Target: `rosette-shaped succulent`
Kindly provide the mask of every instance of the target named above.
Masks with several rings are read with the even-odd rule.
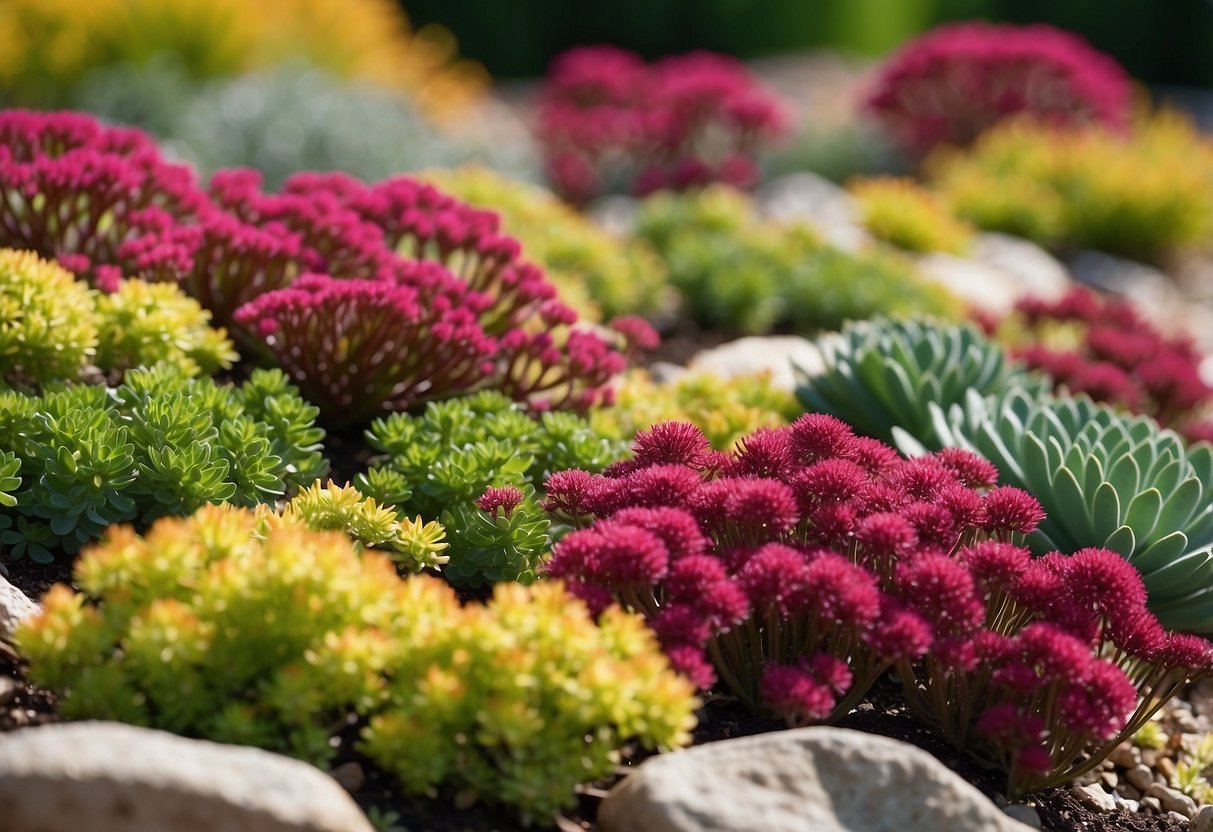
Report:
[[[961,401],[946,408],[931,404],[932,420],[944,444],[976,451],[998,466],[1002,481],[1031,492],[1040,502],[1048,516],[1028,541],[1035,552],[1072,552],[1095,545],[1121,553],[1142,575],[1149,595],[1149,607],[1166,626],[1187,631],[1213,632],[1213,447],[1203,443],[1188,448],[1175,433],[1160,428],[1152,418],[1121,413],[1085,398],[1041,398],[1016,389],[988,398],[971,389]]]
[[[796,394],[808,409],[837,416],[867,435],[887,441],[893,441],[916,450],[942,447],[929,404],[934,403],[944,408],[963,401],[970,389],[982,394],[997,394],[1014,387],[1044,391],[1049,384],[1046,378],[1032,376],[1014,365],[1000,346],[970,325],[953,325],[927,320],[875,320],[848,324],[840,334],[827,335],[818,340],[825,367],[818,373],[801,372]]]

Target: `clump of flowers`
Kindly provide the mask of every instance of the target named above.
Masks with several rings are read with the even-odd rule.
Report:
[[[930,191],[910,178],[878,177],[859,180],[850,185],[850,190],[858,205],[866,229],[877,238],[899,248],[918,253],[941,252],[962,254],[969,246],[972,230],[967,224],[955,218],[945,204]]]
[[[6,384],[28,387],[59,379],[76,378],[95,354],[98,341],[96,314],[91,293],[86,286],[77,282],[71,273],[56,264],[42,260],[34,252],[0,249],[0,376]]]
[[[111,524],[136,521],[144,524],[163,516],[186,514],[207,503],[226,502],[247,506],[270,501],[313,481],[328,468],[319,450],[324,433],[315,426],[316,409],[303,401],[279,371],[257,371],[242,386],[218,385],[209,378],[191,379],[183,369],[167,363],[128,372],[121,386],[85,385],[50,389],[38,396],[9,391],[0,393],[0,450],[19,461],[19,469],[8,473],[19,480],[0,509],[0,540],[8,558],[48,562],[63,554],[73,555]]]
[[[1201,243],[1213,226],[1213,145],[1186,116],[1164,111],[1139,120],[1127,134],[1112,132],[1098,125],[1063,126],[1031,119],[1014,119],[987,132],[965,153],[943,150],[928,160],[927,168],[938,192],[957,215],[981,228],[1018,234],[1052,247],[1080,246],[1150,261],[1178,247]]]
[[[512,807],[524,821],[547,820],[576,800],[575,786],[609,774],[628,741],[660,750],[687,744],[697,702],[691,684],[674,673],[640,618],[615,608],[594,621],[583,606],[555,583],[526,588],[512,583],[499,587],[489,603],[461,605],[451,588],[426,575],[400,579],[384,554],[357,550],[342,533],[310,531],[298,520],[209,505],[187,519],[162,519],[142,538],[127,526],[115,527],[76,564],[75,579],[82,593],[57,584],[44,599],[42,612],[23,624],[15,638],[36,682],[58,692],[64,717],[119,720],[223,742],[256,745],[325,765],[347,741],[339,732],[361,716],[356,746],[414,793],[434,793],[440,786]]]
[[[475,586],[503,581],[531,582],[550,549],[549,519],[538,503],[536,489],[550,472],[570,468],[598,471],[622,457],[626,446],[596,431],[584,418],[570,413],[531,413],[497,392],[485,391],[474,395],[431,404],[418,416],[399,413],[374,421],[366,435],[371,446],[382,454],[368,471],[354,479],[360,492],[403,514],[437,519],[448,532],[444,576],[455,585]]]
[[[988,128],[1009,116],[1022,113],[1055,124],[1095,123],[1119,131],[1127,126],[1132,100],[1131,81],[1114,59],[1096,50],[1076,35],[1044,25],[1018,26],[970,22],[941,26],[912,41],[882,65],[864,104],[864,110],[879,120],[892,139],[909,155],[922,156],[940,144],[967,145]]]
[[[370,186],[341,174],[299,174],[278,194],[263,193],[254,171],[230,171],[214,176],[209,193],[199,191],[189,170],[165,164],[147,137],[135,131],[108,129],[81,115],[14,112],[0,114],[0,241],[37,250],[104,288],[115,286],[119,274],[178,283],[223,325],[235,322],[249,341],[258,342],[335,424],[365,421],[378,414],[488,386],[543,407],[585,407],[603,399],[605,383],[627,363],[617,344],[630,353],[653,335],[634,321],[623,323],[613,341],[577,325],[577,315],[560,301],[541,270],[520,258],[518,241],[499,233],[497,216],[464,204],[422,183],[401,176]]]
[[[1009,346],[1014,356],[1020,361],[1051,376],[1057,387],[1136,412],[1149,414],[1163,425],[1173,427],[1195,440],[1213,436],[1213,424],[1200,417],[1213,398],[1213,391],[1200,376],[1200,355],[1188,338],[1165,336],[1125,300],[1104,297],[1077,286],[1055,302],[1032,297],[1019,300],[1012,314],[997,324],[993,334]]]
[[[700,51],[666,58],[648,65],[637,55],[611,46],[575,47],[555,58],[543,85],[539,106],[537,133],[545,154],[548,176],[556,191],[571,202],[583,202],[609,189],[646,193],[664,188],[681,189],[719,181],[744,187],[758,180],[754,152],[783,133],[787,122],[779,101],[753,79],[738,60],[722,55]]]
[[[956,744],[1005,766],[1014,794],[1069,778],[1094,765],[1187,680],[1210,670],[1213,650],[1202,640],[1166,634],[1147,609],[1140,577],[1118,554],[1101,550],[1034,560],[1014,542],[1034,530],[1044,515],[1035,499],[1014,487],[994,487],[999,471],[972,452],[953,449],[907,460],[879,441],[857,437],[845,423],[825,414],[809,414],[785,428],[758,430],[730,453],[713,452],[701,431],[688,423],[666,422],[636,435],[632,457],[597,475],[569,469],[548,478],[546,506],[555,516],[578,527],[558,542],[547,570],[598,611],[616,602],[649,618],[674,664],[704,689],[718,681],[749,707],[773,710],[795,725],[832,720],[851,710],[885,669],[896,667],[909,705],[935,724]]]

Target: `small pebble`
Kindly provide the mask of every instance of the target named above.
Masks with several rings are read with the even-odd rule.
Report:
[[[1162,811],[1161,804],[1157,797],[1150,796],[1145,796],[1140,802],[1142,808],[1157,813],[1161,813]]]
[[[1132,768],[1140,763],[1140,753],[1136,747],[1130,742],[1126,741],[1117,746],[1109,756],[1108,759],[1116,765],[1122,768],[1128,769]]]
[[[1192,819],[1189,828],[1189,832],[1213,832],[1213,805],[1202,806]]]
[[[1153,767],[1156,761],[1158,754],[1158,752],[1153,749],[1145,749],[1140,752],[1140,756],[1141,764],[1148,767]]]
[[[1144,792],[1154,785],[1154,774],[1152,770],[1144,765],[1138,765],[1128,770],[1125,776],[1128,783],[1133,787],[1141,792]]]
[[[1096,784],[1081,786],[1073,786],[1070,792],[1081,804],[1094,811],[1101,812],[1111,812],[1115,810],[1116,806],[1111,795],[1100,786]]]
[[[1173,811],[1169,811],[1167,816],[1170,820],[1181,823],[1187,823],[1189,819],[1188,817],[1179,812]]]
[[[1106,790],[1111,791],[1115,789],[1118,784],[1118,778],[1115,772],[1109,771],[1104,771],[1100,773],[1099,780]]]
[[[1010,817],[1030,827],[1037,829],[1042,829],[1042,822],[1037,811],[1034,807],[1023,804],[1012,804],[1007,806],[1002,810]]]
[[[1162,810],[1173,811],[1183,814],[1185,818],[1191,818],[1196,814],[1197,808],[1192,798],[1182,793],[1158,784],[1154,784],[1146,791],[1147,797],[1154,797],[1158,799]]]
[[[6,677],[0,677],[0,706],[6,705],[14,699],[18,691],[18,686],[14,679]]]
[[[1137,788],[1127,783],[1122,783],[1117,788],[1117,794],[1128,800],[1140,800],[1142,794]]]
[[[1155,770],[1163,775],[1167,782],[1173,781],[1176,771],[1174,761],[1168,757],[1160,757],[1155,764]]]

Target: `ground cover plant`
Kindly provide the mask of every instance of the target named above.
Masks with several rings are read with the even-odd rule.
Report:
[[[600,334],[577,326],[577,315],[560,301],[541,269],[519,258],[519,243],[498,231],[498,219],[414,180],[399,176],[371,186],[342,174],[298,174],[279,195],[262,192],[257,173],[243,169],[216,174],[207,192],[200,191],[187,168],[166,163],[148,138],[137,131],[105,128],[87,116],[9,111],[0,116],[0,189],[7,198],[0,212],[0,243],[33,249],[101,285],[122,275],[177,282],[221,323],[237,325],[254,353],[273,358],[333,425],[363,423],[379,414],[486,387],[549,407],[586,407],[603,397],[605,383],[625,366],[625,356]],[[636,319],[619,326],[617,340],[629,351],[652,343],[654,335]],[[442,350],[419,348],[437,341]]]
[[[928,189],[909,178],[878,177],[853,181],[848,187],[856,201],[866,230],[878,239],[902,249],[918,253],[939,252],[963,254],[969,246],[972,229],[954,217],[944,203]]]
[[[664,423],[637,435],[631,458],[595,475],[573,469],[548,479],[548,509],[581,527],[559,541],[547,570],[598,611],[616,602],[648,617],[675,665],[706,689],[717,679],[746,705],[781,712],[792,726],[836,719],[851,709],[886,668],[897,668],[907,704],[958,746],[1002,767],[1012,797],[1070,779],[1096,765],[1185,683],[1213,668],[1213,648],[1201,638],[1167,633],[1146,608],[1146,592],[1135,569],[1116,552],[1093,548],[1035,559],[1013,541],[1033,531],[1045,515],[1036,499],[1013,487],[994,487],[999,471],[975,453],[954,449],[907,460],[879,441],[856,437],[845,423],[825,414],[809,414],[786,428],[757,431],[730,454],[714,453],[702,433],[688,423]]]
[[[756,182],[759,173],[753,157],[756,150],[785,132],[785,118],[780,101],[753,78],[739,61],[724,55],[700,51],[668,57],[647,65],[639,55],[609,45],[573,48],[554,59],[541,91],[536,129],[551,186],[566,200],[579,204],[605,191],[647,193],[663,188],[682,189],[719,181],[746,188]]]
[[[922,156],[940,144],[965,145],[1008,116],[1024,113],[1054,124],[1093,123],[1117,130],[1127,127],[1131,105],[1131,81],[1114,59],[1093,49],[1078,36],[1045,25],[1015,26],[973,22],[941,26],[906,44],[882,65],[863,105],[865,112],[875,117],[906,155]]]
[[[696,705],[691,684],[674,672],[639,618],[616,609],[595,620],[555,582],[532,588],[503,583],[488,603],[462,605],[450,589],[427,575],[400,579],[386,556],[357,550],[343,534],[311,531],[295,520],[211,505],[189,518],[162,519],[142,538],[129,527],[116,526],[78,561],[75,574],[81,593],[59,584],[44,599],[44,610],[21,628],[16,639],[38,682],[61,692],[65,717],[114,719],[222,741],[266,747],[321,764],[337,753],[337,731],[356,716],[358,748],[398,778],[405,791],[422,793],[443,787],[508,807],[525,821],[546,821],[575,801],[574,787],[610,773],[626,741],[666,749],[687,743]]]
[[[1213,145],[1189,120],[1174,113],[1164,112],[1136,121],[1127,132],[1113,132],[1095,125],[1068,128],[1031,120],[1012,120],[982,135],[968,152],[942,151],[927,162],[927,169],[941,195],[957,214],[980,228],[1009,232],[1057,248],[1081,246],[1144,260],[1154,260],[1177,248],[1203,243],[1213,227]]]
[[[931,314],[949,317],[960,315],[960,305],[951,294],[919,278],[908,261],[886,251],[849,253],[826,246],[806,226],[782,226],[760,220],[745,196],[722,185],[686,195],[658,194],[644,200],[638,213],[636,235],[651,242],[667,263],[671,283],[681,291],[691,317],[702,326],[755,335],[783,326],[805,333],[839,328],[846,320],[864,319],[881,314]]]
[[[1000,322],[991,322],[993,336],[1008,346],[1018,361],[1049,374],[1057,387],[1135,412],[1144,413],[1193,440],[1213,437],[1213,428],[1204,416],[1213,393],[1200,375],[1200,355],[1189,337],[1166,337],[1127,301],[1104,297],[1078,286],[1054,302],[1029,297],[1019,300],[1013,313]]]

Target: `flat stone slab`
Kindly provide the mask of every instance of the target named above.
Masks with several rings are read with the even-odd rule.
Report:
[[[259,749],[186,739],[164,732],[111,722],[80,722],[27,728],[4,735],[0,743],[0,827],[6,832],[374,832],[374,828],[336,780],[309,764]]]

